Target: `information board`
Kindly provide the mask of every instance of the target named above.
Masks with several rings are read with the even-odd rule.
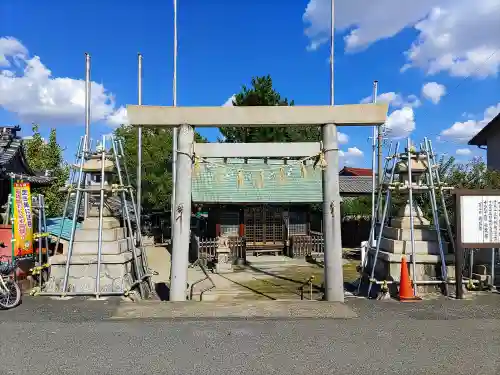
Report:
[[[484,248],[499,247],[500,243],[500,191],[492,191],[471,190],[467,191],[461,191],[457,192],[457,222],[459,231],[458,235],[458,239],[461,245],[466,248]]]

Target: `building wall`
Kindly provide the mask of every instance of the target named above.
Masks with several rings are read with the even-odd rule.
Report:
[[[487,165],[489,169],[493,169],[499,171],[500,171],[500,132],[496,132],[498,133],[492,135],[488,140],[487,151]]]

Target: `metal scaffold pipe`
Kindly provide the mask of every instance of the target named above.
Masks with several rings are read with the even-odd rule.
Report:
[[[85,131],[86,141],[84,145],[84,152],[88,152],[90,149],[90,132],[91,110],[91,59],[89,54],[85,53],[85,110]],[[86,191],[84,194],[84,219],[88,218],[89,200],[89,195]],[[87,185],[86,178],[83,184]]]

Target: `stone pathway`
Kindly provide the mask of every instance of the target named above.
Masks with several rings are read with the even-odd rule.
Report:
[[[183,302],[167,303],[152,301],[138,303],[121,304],[110,319],[142,319],[161,318],[165,319],[186,318],[268,318],[276,319],[283,318],[312,318],[343,319],[356,318],[357,316],[351,308],[344,304],[337,303],[302,301],[247,301],[210,303],[206,302]]]

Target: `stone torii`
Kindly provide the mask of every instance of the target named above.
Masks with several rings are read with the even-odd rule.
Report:
[[[170,292],[170,301],[185,301],[186,295],[187,276],[190,235],[191,200],[191,184],[195,127],[272,127],[307,126],[323,126],[322,147],[327,165],[323,173],[323,214],[325,249],[324,259],[325,265],[325,299],[331,301],[344,302],[342,259],[340,204],[338,165],[338,145],[337,126],[373,126],[385,123],[388,110],[387,104],[353,104],[355,105],[291,106],[210,107],[184,107],[127,105],[128,122],[133,126],[178,128],[178,141],[177,178],[176,183],[174,235],[172,247],[172,270]]]

